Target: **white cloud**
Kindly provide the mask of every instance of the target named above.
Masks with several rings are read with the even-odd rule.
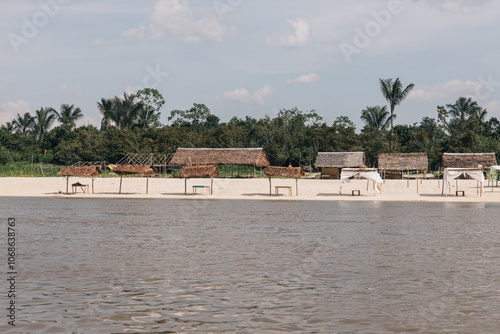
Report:
[[[18,113],[22,115],[27,112],[30,112],[30,103],[20,99],[14,102],[10,101],[0,106],[0,124],[5,124],[6,122],[10,122],[16,117]]]
[[[308,74],[304,74],[295,78],[287,80],[287,83],[290,84],[308,84],[316,81],[320,78],[319,77],[316,73],[310,73]]]
[[[265,105],[265,98],[269,96],[273,91],[271,85],[267,85],[262,88],[258,90],[252,95],[247,89],[243,88],[236,89],[236,90],[223,93],[223,99],[236,102],[247,104],[256,104],[261,106]]]
[[[304,20],[299,18],[296,22],[290,19],[285,20],[292,27],[292,31],[289,35],[280,37],[277,44],[278,46],[287,47],[299,47],[307,45],[309,43],[311,34],[309,24]],[[276,45],[276,44],[271,37],[268,37],[267,42],[268,45],[272,46]]]
[[[214,14],[209,15],[198,20],[193,19],[193,13],[189,6],[187,0],[158,0],[154,7],[154,11],[150,18],[149,27],[141,26],[126,31],[121,35],[130,40],[159,40],[166,34],[170,34],[178,37],[186,43],[215,42],[221,42],[225,36],[229,33],[225,26],[220,23]]]
[[[490,117],[495,117],[500,118],[500,101],[495,100],[487,103],[484,106],[484,108],[486,108],[488,112],[487,116]]]
[[[444,12],[457,13],[463,13],[467,9],[474,6],[482,5],[492,1],[490,0],[473,0],[475,1],[469,0],[433,0],[431,1],[424,1],[429,5],[437,8]],[[414,0],[414,2],[418,2],[418,0]]]
[[[471,97],[475,98],[475,94],[483,88],[483,84],[479,82],[455,80],[451,80],[443,84],[437,84],[434,86],[425,86],[415,89],[409,94],[408,98],[412,100],[416,100],[432,102],[448,98],[452,99],[451,103],[461,96]]]

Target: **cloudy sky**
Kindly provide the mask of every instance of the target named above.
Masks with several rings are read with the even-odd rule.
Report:
[[[387,105],[379,90],[379,78],[399,78],[404,85],[415,83],[415,90],[396,110],[396,124],[414,124],[425,116],[436,117],[436,106],[455,102],[459,96],[471,96],[488,109],[488,116],[500,118],[500,39],[500,1],[478,0],[368,0],[346,1],[315,0],[64,0],[2,1],[0,15],[0,69],[0,124],[11,121],[17,113],[33,112],[41,106],[59,108],[62,103],[74,104],[82,109],[85,117],[81,124],[100,124],[100,114],[96,106],[98,100],[148,87],[159,89],[166,101],[161,119],[166,125],[171,109],[187,110],[195,103],[203,103],[224,122],[232,118],[274,116],[280,109],[297,107],[301,110],[316,110],[330,124],[339,116],[346,115],[361,128],[360,113],[366,106]]]

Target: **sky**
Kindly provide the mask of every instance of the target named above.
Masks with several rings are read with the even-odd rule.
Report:
[[[42,107],[60,108],[61,104],[72,104],[81,108],[84,116],[79,125],[92,124],[99,127],[101,117],[96,103],[102,99],[135,92],[143,87],[156,88],[167,101],[161,111],[161,123],[167,124],[171,110],[188,110],[196,103],[203,103],[225,123],[232,118],[275,116],[282,109],[314,110],[330,125],[340,116],[347,116],[361,129],[360,112],[367,107],[388,105],[380,90],[379,79],[399,78],[403,85],[415,84],[413,91],[396,109],[396,124],[417,124],[425,117],[437,117],[436,106],[454,103],[461,96],[471,97],[488,110],[488,117],[500,117],[500,19],[500,0],[368,0],[346,1],[318,0],[84,0],[18,0],[0,2],[0,124],[10,121],[18,114],[31,113]]]

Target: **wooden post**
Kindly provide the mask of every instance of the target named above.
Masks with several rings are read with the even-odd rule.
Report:
[[[367,180],[367,189],[366,189],[368,192],[369,188],[369,184],[370,180]]]
[[[419,173],[417,169],[417,193],[419,193],[418,185]]]
[[[254,171],[254,178],[256,178],[256,167],[254,163],[253,167]]]
[[[121,194],[122,184],[122,176],[124,175],[120,175],[120,183],[119,190],[119,194]]]
[[[384,183],[385,185],[386,177],[386,171],[384,168],[384,174],[383,172],[384,178]]]
[[[146,181],[147,179],[146,184],[146,194],[148,194],[148,184],[149,176],[146,176]]]
[[[94,181],[95,177],[92,177],[92,194],[94,194]]]
[[[187,195],[187,178],[185,178],[185,195]]]
[[[270,196],[272,196],[272,189],[271,180],[271,176],[269,176],[269,182]]]
[[[410,179],[409,173],[409,169],[407,169],[407,188],[409,188],[409,177]]]
[[[298,196],[298,178],[296,178],[296,196]]]
[[[69,192],[68,185],[69,187],[68,183],[69,185],[69,176],[68,176],[66,177],[67,181],[66,184],[67,182],[66,187],[66,193],[68,196]]]
[[[211,183],[210,194],[213,195],[213,177],[211,177]]]

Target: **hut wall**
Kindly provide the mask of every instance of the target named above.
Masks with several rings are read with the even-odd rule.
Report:
[[[340,168],[336,168],[323,167],[325,168],[321,168],[321,178],[324,179],[340,179]]]

